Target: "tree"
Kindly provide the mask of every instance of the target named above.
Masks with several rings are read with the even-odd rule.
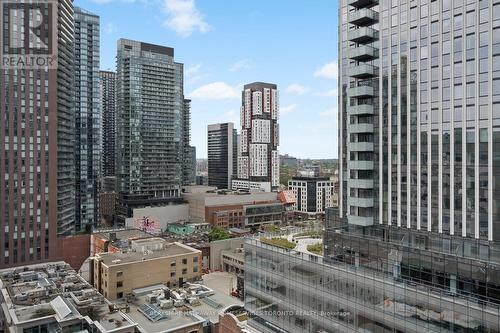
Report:
[[[229,232],[219,227],[214,227],[209,234],[209,239],[211,242],[213,241],[229,239],[230,237]]]

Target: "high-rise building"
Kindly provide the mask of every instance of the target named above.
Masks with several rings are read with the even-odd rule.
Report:
[[[191,100],[187,99],[184,99],[183,107],[182,120],[182,138],[181,142],[182,146],[182,170],[183,174],[182,185],[191,185],[195,183],[196,165],[196,147],[190,146],[191,134],[191,111],[190,113],[191,105]]]
[[[186,185],[195,185],[196,183],[196,169],[197,165],[196,152],[196,147],[194,146],[189,146],[189,148],[187,154],[189,156],[186,167],[188,171],[187,176],[187,178],[185,182]]]
[[[388,4],[376,1],[348,1],[343,3],[342,15],[340,83],[340,116],[340,169],[341,185],[340,217],[346,218],[350,225],[362,226],[398,227],[464,239],[494,241],[500,240],[500,210],[493,203],[498,199],[495,178],[497,135],[500,116],[494,111],[498,108],[496,90],[498,73],[495,66],[497,44],[495,38],[497,13],[500,13],[500,6],[487,1],[418,1]]]
[[[237,131],[234,127],[234,123],[222,123],[218,124],[208,125],[208,186],[215,186],[219,189],[231,189],[231,181],[237,170]]]
[[[500,1],[435,1],[341,0],[339,4],[339,111],[339,165],[340,189],[339,208],[327,209],[323,258],[309,254],[297,255],[249,238],[245,251],[245,289],[252,322],[270,332],[282,332],[277,327],[293,332],[375,332],[500,331],[500,233],[499,204],[500,114]],[[290,310],[291,316],[274,316],[272,312]],[[304,310],[312,315],[299,316]]]
[[[109,71],[100,71],[100,78],[101,101],[102,115],[102,177],[114,176],[116,173],[116,167],[115,163],[116,157],[116,92],[116,73]]]
[[[74,34],[75,38],[74,46],[75,52],[75,60],[74,64],[75,82],[74,110],[75,122],[75,180],[76,184],[75,223],[75,231],[83,230],[88,226],[97,226],[99,213],[98,206],[98,196],[99,180],[101,173],[101,149],[102,145],[101,126],[102,122],[99,80],[100,54],[100,20],[99,16],[75,6],[74,18],[75,26]]]
[[[74,56],[73,41],[73,3],[68,0],[60,0],[54,8],[58,15],[50,16],[54,21],[54,35],[50,36],[54,41],[57,37],[57,67],[33,68],[2,68],[0,72],[1,89],[0,94],[0,115],[2,122],[0,129],[0,230],[0,267],[20,265],[54,258],[57,254],[57,236],[69,234],[73,231],[75,222],[74,157],[74,119],[71,109],[73,85],[73,60]],[[8,18],[11,24],[2,24],[2,39],[3,43],[10,43],[9,34],[13,33],[12,27],[19,27],[26,23],[23,15],[13,15],[14,11],[6,11],[8,4],[2,3],[2,22]],[[17,12],[28,12],[33,4],[18,3]],[[21,53],[25,55],[31,54],[33,45],[26,42]],[[51,3],[45,3],[44,16],[49,12]],[[9,48],[4,44],[2,52]]]
[[[186,183],[188,176],[182,169],[187,165],[191,165],[188,154],[192,153],[189,147],[189,115],[190,101],[184,98],[183,89],[183,64],[174,61],[174,48],[123,39],[119,39],[118,43],[116,88],[117,102],[117,174],[121,196],[121,202],[119,211],[130,212],[132,207],[149,205],[148,200],[157,205],[168,202],[170,198],[179,197],[182,185]]]
[[[276,190],[280,183],[279,180],[279,154],[278,150],[279,142],[279,127],[278,123],[279,113],[279,93],[275,84],[256,82],[244,86],[244,90],[242,94],[240,148],[240,153],[238,156],[238,162],[237,179],[232,180],[232,188],[236,190],[259,190],[272,191]]]

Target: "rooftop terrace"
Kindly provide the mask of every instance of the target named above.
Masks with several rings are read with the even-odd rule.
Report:
[[[148,260],[152,260],[160,258],[191,254],[197,253],[201,253],[201,251],[192,248],[183,244],[177,242],[171,243],[162,243],[163,248],[155,250],[133,251],[114,253],[102,253],[98,254],[99,257],[105,265],[109,267],[117,265],[120,265]],[[154,241],[158,238],[154,238],[149,240],[145,239],[139,241],[138,246],[142,244],[147,247],[148,241]]]

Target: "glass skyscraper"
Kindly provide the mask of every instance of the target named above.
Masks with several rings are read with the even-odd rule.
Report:
[[[219,189],[230,189],[233,176],[236,176],[237,168],[237,131],[234,127],[234,123],[220,123],[216,124],[208,125],[207,130],[208,156],[208,186],[215,186]]]
[[[179,197],[181,187],[186,178],[183,172],[183,166],[192,159],[185,156],[189,151],[189,122],[190,102],[184,99],[183,86],[183,64],[174,61],[174,48],[123,39],[119,39],[118,43],[117,66],[117,167],[121,193],[145,196],[153,198],[164,198]]]
[[[102,173],[103,177],[115,176],[116,172],[116,167],[115,163],[116,159],[116,84],[116,73],[111,71],[100,71],[100,86],[101,96],[102,118]]]
[[[76,198],[75,231],[83,230],[87,226],[97,226],[99,221],[98,210],[98,196],[99,180],[101,175],[102,135],[101,131],[102,127],[101,98],[99,83],[100,51],[100,21],[99,16],[75,6],[75,60],[74,64],[75,82],[74,110],[75,122],[75,146]]]
[[[496,176],[500,126],[500,68],[497,64],[500,59],[500,41],[497,36],[500,31],[500,4],[495,1],[360,1],[341,1],[340,30],[340,108],[340,140],[341,192],[344,198],[340,204],[340,217],[346,217],[351,225],[366,226],[379,224],[489,241],[500,241],[500,225]]]
[[[500,332],[500,196],[500,88],[500,1],[460,0],[340,0],[339,5],[339,156],[340,195],[339,207],[327,209],[323,257],[282,250],[253,239],[247,240],[245,248],[245,279],[246,305],[251,311],[251,323],[267,332]]]

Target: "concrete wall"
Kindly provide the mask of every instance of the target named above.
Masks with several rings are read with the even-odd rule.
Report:
[[[158,207],[152,207],[138,208],[133,210],[133,218],[126,218],[126,228],[136,228],[141,229],[141,221],[145,216],[151,221],[153,221],[154,225],[153,229],[148,231],[155,232],[164,231],[169,223],[173,223],[185,221],[189,221],[189,205],[185,204],[178,205],[170,205]]]
[[[210,270],[223,270],[222,259],[222,250],[232,250],[243,247],[244,242],[244,238],[233,238],[231,239],[216,241],[210,243]]]

